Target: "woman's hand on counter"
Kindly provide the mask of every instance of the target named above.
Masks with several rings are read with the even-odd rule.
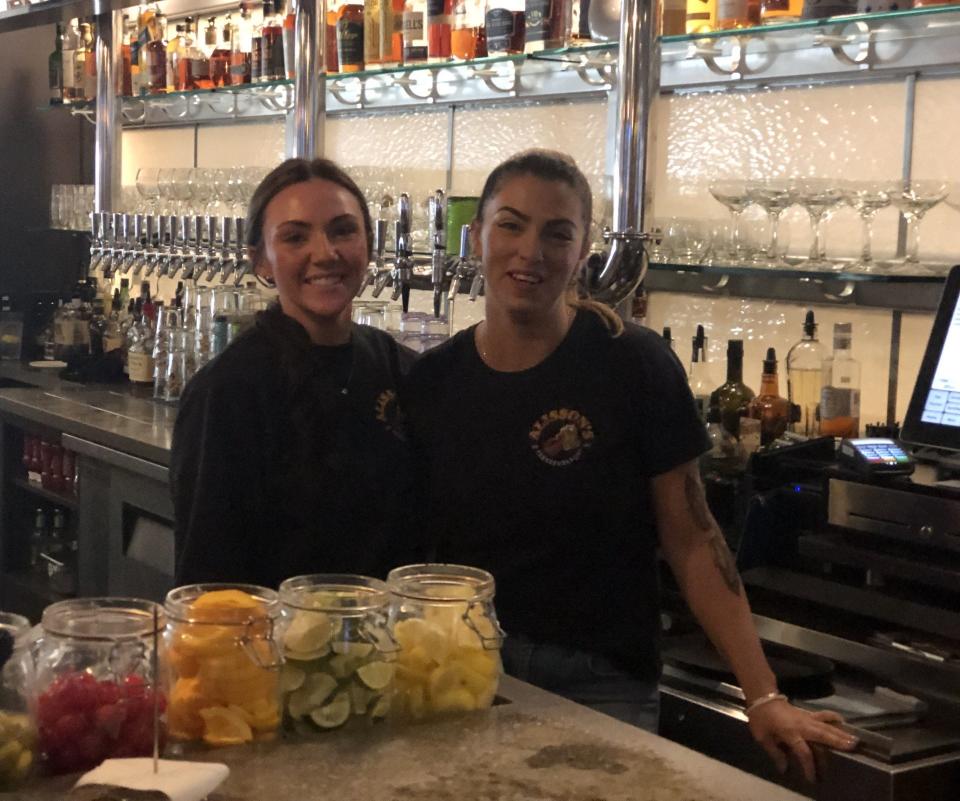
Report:
[[[798,761],[808,781],[813,782],[816,778],[816,769],[810,743],[818,743],[843,751],[850,751],[856,747],[858,740],[837,726],[844,721],[840,714],[830,711],[809,712],[794,706],[784,699],[759,706],[749,714],[749,726],[753,736],[769,755],[781,773],[786,771],[790,754]]]

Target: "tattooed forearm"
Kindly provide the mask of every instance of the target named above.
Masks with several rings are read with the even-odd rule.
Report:
[[[685,483],[684,488],[690,512],[697,526],[704,532],[712,531],[715,527],[702,487],[696,477],[689,472],[685,476]]]
[[[736,595],[740,595],[742,588],[742,583],[736,567],[734,559],[720,531],[715,530],[708,542],[712,552],[714,563],[729,590]]]
[[[732,593],[737,595],[741,594],[742,584],[733,557],[722,534],[712,517],[701,485],[696,476],[689,473],[685,477],[685,492],[690,513],[697,527],[702,531],[709,534],[708,544],[712,552],[714,563],[725,583]]]

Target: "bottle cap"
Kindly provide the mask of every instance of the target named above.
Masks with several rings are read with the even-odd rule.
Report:
[[[804,325],[804,333],[808,336],[815,336],[818,327],[815,321],[815,315],[813,310],[807,310]]]
[[[772,374],[777,372],[777,362],[775,348],[771,347],[767,349],[766,356],[763,363],[763,370],[764,374]]]
[[[728,341],[727,353],[728,357],[742,357],[743,353],[743,340],[736,339],[732,339]]]
[[[849,349],[852,341],[852,323],[836,323],[834,326],[834,348]]]
[[[668,342],[672,342],[672,332],[670,326],[665,326],[662,330],[662,338]]]

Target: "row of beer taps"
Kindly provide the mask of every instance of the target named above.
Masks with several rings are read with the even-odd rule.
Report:
[[[237,287],[253,269],[247,254],[244,239],[245,221],[243,217],[139,214],[95,211],[91,216],[90,273],[100,269],[106,280],[116,275],[148,278],[152,276],[211,282],[218,278],[222,285],[232,280]],[[378,298],[388,286],[392,288],[392,300],[401,300],[404,312],[408,310],[410,289],[413,283],[415,267],[430,265],[434,315],[438,317],[445,312],[445,295],[448,305],[453,303],[462,285],[469,282],[469,298],[474,301],[483,289],[483,277],[478,264],[470,255],[469,226],[463,225],[460,233],[459,257],[448,256],[446,199],[443,190],[436,190],[429,200],[429,256],[414,252],[412,232],[412,206],[409,194],[401,193],[397,205],[394,258],[389,262],[386,253],[389,222],[382,207],[375,222],[373,258],[364,277],[358,296],[370,286],[372,296]]]
[[[456,259],[447,255],[447,214],[445,193],[438,188],[429,199],[430,280],[433,293],[433,313],[438,318],[444,311],[444,293],[448,304],[453,304],[463,282],[470,281],[470,300],[474,302],[483,289],[483,276],[476,261],[470,254],[469,225],[461,227],[459,255]],[[395,226],[395,256],[392,263],[386,260],[386,244],[389,220],[385,219],[383,206],[375,222],[374,241],[374,255],[357,296],[372,286],[371,295],[377,299],[388,285],[393,288],[392,300],[400,299],[404,311],[408,310],[410,288],[416,267],[428,264],[424,255],[414,253],[412,234],[412,207],[409,195],[404,193],[399,196]]]
[[[219,276],[219,283],[224,284],[232,278],[237,287],[253,269],[246,255],[244,240],[244,217],[134,214],[111,212],[93,212],[91,216],[90,272],[100,269],[107,280],[115,275],[149,278],[155,274],[160,277],[213,281]]]

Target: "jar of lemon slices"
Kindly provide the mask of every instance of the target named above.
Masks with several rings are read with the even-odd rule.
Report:
[[[168,623],[165,634],[167,663],[171,674],[168,710],[168,733],[172,739],[203,742],[213,746],[237,745],[273,736],[280,724],[279,681],[282,656],[275,638],[275,627],[282,612],[276,591],[254,585],[196,584],[173,589],[166,597],[165,606]]]
[[[390,711],[393,695],[396,645],[390,631],[389,619],[391,595],[383,582],[368,577],[352,575],[317,574],[295,577],[284,581],[278,589],[285,619],[282,639],[284,662],[281,675],[284,728],[307,735],[340,727],[352,719],[371,721],[383,719]]]
[[[395,705],[399,714],[416,719],[439,713],[472,711],[487,708],[493,703],[502,671],[500,649],[505,635],[499,625],[493,603],[495,583],[491,573],[472,567],[443,564],[421,564],[396,568],[388,574],[387,583],[395,598],[393,633],[400,647],[397,660]]]

